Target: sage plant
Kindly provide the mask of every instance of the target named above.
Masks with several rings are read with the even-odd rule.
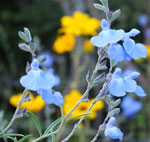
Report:
[[[40,67],[41,63],[47,59],[43,56],[38,57],[35,53],[36,48],[36,44],[32,42],[32,38],[30,32],[27,28],[24,28],[24,32],[19,32],[19,37],[25,42],[18,45],[23,50],[31,53],[32,59],[31,63],[27,62],[26,70],[26,74],[20,80],[21,85],[25,88],[22,97],[19,101],[18,106],[10,122],[0,133],[0,137],[8,137],[15,141],[16,136],[21,136],[21,142],[32,136],[25,136],[21,134],[7,134],[5,133],[12,125],[16,119],[25,116],[29,116],[33,119],[39,133],[39,137],[33,140],[32,142],[37,142],[51,136],[52,142],[54,142],[56,134],[60,132],[61,129],[66,122],[66,118],[71,117],[72,112],[79,106],[81,102],[88,102],[89,92],[93,87],[98,86],[101,82],[103,85],[96,97],[93,101],[91,105],[88,109],[85,114],[80,115],[81,119],[74,126],[70,133],[60,142],[68,142],[77,130],[84,119],[89,113],[92,108],[97,101],[103,100],[107,103],[108,107],[108,112],[105,119],[103,123],[99,125],[97,132],[91,142],[95,142],[100,134],[104,132],[104,136],[108,136],[113,139],[119,139],[121,142],[123,139],[123,132],[119,128],[115,126],[116,120],[115,115],[119,114],[120,108],[115,108],[121,103],[121,99],[114,100],[113,96],[118,97],[124,96],[128,93],[134,93],[141,97],[147,96],[146,95],[143,89],[135,80],[140,74],[139,72],[133,71],[127,74],[123,74],[121,69],[119,68],[114,69],[118,62],[129,61],[133,59],[144,58],[147,56],[147,52],[146,48],[143,44],[134,42],[133,38],[141,32],[137,29],[133,29],[126,33],[123,29],[115,30],[117,29],[111,29],[111,25],[113,21],[119,17],[121,13],[120,10],[110,11],[108,4],[108,0],[100,0],[101,4],[94,4],[94,7],[99,10],[104,11],[106,15],[106,18],[102,20],[101,26],[102,30],[98,35],[91,38],[91,43],[97,47],[97,51],[98,57],[97,63],[93,72],[89,70],[86,76],[87,86],[85,92],[81,98],[74,107],[68,114],[64,115],[63,112],[62,106],[64,102],[63,98],[60,92],[53,90],[53,86],[55,85],[55,77],[44,72]],[[40,94],[43,100],[48,104],[54,104],[60,107],[62,116],[49,125],[43,133],[38,120],[34,114],[26,111],[26,109],[21,110],[20,107],[23,103],[30,100],[30,93],[27,91],[34,91]],[[109,67],[106,66],[106,63],[109,64]],[[99,70],[101,72],[99,75]]]

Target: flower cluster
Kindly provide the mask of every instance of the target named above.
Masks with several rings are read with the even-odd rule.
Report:
[[[58,32],[63,35],[58,36],[54,43],[53,48],[53,50],[59,54],[64,54],[62,53],[70,52],[74,49],[75,45],[75,36],[86,36],[93,35],[97,34],[97,30],[100,26],[100,21],[95,18],[91,18],[88,14],[81,13],[83,12],[75,11],[72,17],[68,16],[63,16],[61,19],[61,27]],[[86,38],[84,42],[84,50],[88,52],[89,52],[93,51],[94,47],[89,41],[90,40]]]
[[[74,13],[72,17],[68,16],[66,16],[62,17],[61,22],[62,28],[59,29],[59,31],[60,33],[71,34],[78,36],[85,35],[92,35],[92,36],[97,34],[96,30],[100,27],[100,21],[95,18],[92,18],[87,14],[82,13],[78,11],[74,12]]]
[[[64,113],[67,114],[76,104],[78,102],[82,96],[82,94],[77,90],[72,90],[71,92],[64,97],[64,103],[63,107],[64,109]],[[72,113],[71,117],[73,116],[77,116],[85,113],[89,107],[92,103],[93,99],[90,99],[89,102],[82,102]],[[95,119],[97,115],[96,112],[96,111],[100,110],[104,108],[104,104],[103,101],[98,101],[90,111],[90,113],[91,113],[93,114],[89,114],[88,113],[87,118],[91,119]],[[75,118],[76,119],[80,119],[81,117],[82,116]]]
[[[105,46],[109,45],[108,52],[108,56],[113,60],[117,62],[120,62],[124,60],[129,61],[133,58],[133,59],[137,59],[143,57],[144,59],[147,55],[147,51],[146,48],[143,44],[139,43],[135,43],[133,39],[130,38],[135,36],[140,33],[139,30],[135,29],[132,29],[130,32],[126,33],[122,30],[114,30],[110,29],[110,25],[104,18],[102,21],[102,26],[101,24],[102,30],[99,34],[100,35],[91,38],[91,42],[93,45],[98,47],[101,48]],[[117,42],[122,41],[123,41],[123,43],[122,45]]]

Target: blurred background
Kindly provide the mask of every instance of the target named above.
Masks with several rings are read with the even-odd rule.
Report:
[[[89,43],[89,39],[101,30],[100,25],[101,18],[105,18],[104,13],[95,9],[92,3],[100,1],[96,0],[12,0],[14,1],[7,0],[1,1],[0,8],[0,131],[9,122],[15,110],[19,96],[23,89],[19,82],[20,77],[25,74],[25,68],[27,61],[31,62],[31,58],[30,54],[19,49],[18,44],[23,41],[18,36],[18,31],[23,31],[23,27],[27,27],[31,31],[33,39],[37,46],[37,55],[39,56],[43,54],[47,57],[47,62],[41,66],[43,69],[48,71],[56,77],[57,82],[54,88],[64,94],[65,100],[64,110],[66,114],[78,100],[84,92],[87,84],[85,78],[86,74],[89,69],[92,71],[97,61],[97,49]],[[112,28],[123,29],[127,32],[134,28],[140,29],[141,33],[134,39],[138,42],[141,42],[147,47],[148,55],[146,59],[133,60],[130,62],[124,62],[118,65],[127,71],[131,70],[135,70],[141,73],[141,75],[137,81],[143,87],[147,94],[145,98],[140,98],[134,94],[129,95],[127,107],[120,105],[121,111],[117,118],[117,124],[124,133],[124,141],[129,142],[150,142],[150,6],[150,0],[110,0],[109,3],[110,10],[114,11],[121,8],[122,15],[112,24]],[[101,102],[92,110],[94,115],[85,119],[79,130],[71,140],[71,142],[81,141],[80,142],[90,141],[93,136],[105,117],[107,112],[107,105]],[[53,121],[60,116],[59,108],[53,105],[46,105],[33,91],[33,102],[24,106],[29,110],[33,112],[37,115],[43,130]],[[33,134],[33,138],[31,138],[27,141],[31,141],[38,134],[31,120],[27,118],[23,118],[17,120],[11,129],[8,130],[8,133],[14,133]],[[68,122],[63,128],[56,138],[56,141],[59,141],[67,135],[75,123],[79,119],[75,119]],[[73,115],[83,114],[90,104],[90,102],[80,107]],[[90,101],[98,94],[101,84],[100,86],[93,88],[90,92]],[[109,142],[110,138],[103,138],[103,134],[97,141]],[[75,25],[68,30],[63,27],[70,25]],[[9,139],[0,139],[1,142],[10,141]],[[42,142],[50,142],[50,139],[46,139]],[[122,98],[123,101],[128,98]]]

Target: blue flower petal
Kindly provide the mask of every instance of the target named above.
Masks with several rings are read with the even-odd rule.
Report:
[[[131,71],[129,75],[127,75],[127,78],[135,79],[139,77],[140,73],[133,71],[132,73]]]
[[[113,77],[118,76],[120,76],[122,71],[120,68],[116,68],[113,74]]]
[[[123,48],[120,44],[114,44],[110,46],[108,50],[108,56],[113,60],[117,62],[120,62],[124,60],[125,56],[125,52]]]
[[[126,34],[130,37],[134,37],[140,33],[140,31],[136,29],[132,29],[131,31]]]
[[[54,95],[54,104],[60,107],[61,106],[63,105],[64,101],[63,97],[60,92],[55,92]]]
[[[40,89],[50,89],[52,88],[55,81],[51,76],[46,76],[46,74],[40,69],[36,69],[38,70],[30,70],[25,76],[21,77],[20,81],[21,85],[29,90],[36,91]]]
[[[121,40],[124,36],[125,34],[123,30],[115,30],[109,29],[111,30],[108,30],[105,36],[107,37],[109,43],[116,43]]]
[[[126,52],[125,50],[125,54],[124,59],[126,61],[130,61],[132,59]]]
[[[135,52],[136,48],[135,50],[136,46],[136,45],[134,41],[134,40],[131,39],[127,37],[127,38],[124,39],[123,45],[125,50],[129,56],[135,59],[136,57],[137,59],[137,56]]]
[[[110,25],[107,21],[106,19],[102,19],[101,26],[103,30],[107,30],[110,29]]]
[[[138,43],[139,44],[135,44],[134,40],[133,40],[129,38],[125,38],[124,43],[123,41],[123,45],[125,49],[125,50],[129,56],[133,58],[133,59],[137,59],[141,57],[145,58],[147,55],[147,51],[146,47],[142,44]]]
[[[142,87],[138,85],[137,86],[135,92],[138,96],[142,97],[146,96],[146,94]]]
[[[109,42],[107,38],[106,31],[101,31],[98,36],[96,36],[92,37],[90,42],[95,46],[101,48],[99,47],[103,47],[106,46]]]
[[[40,94],[41,94],[42,99],[48,104],[53,104],[55,101],[54,95],[52,89],[46,90],[42,89],[44,90],[41,90]]]
[[[142,107],[142,103],[138,101],[137,101],[132,98],[128,96],[127,96],[125,97],[124,97],[121,103],[121,107],[123,110],[123,115],[130,118],[134,117],[134,116]]]
[[[95,46],[99,47],[103,47],[109,44],[117,43],[119,41],[124,37],[124,31],[122,30],[115,30],[109,29],[111,30],[102,31],[98,34],[100,35],[91,38],[91,43]]]
[[[31,69],[36,69],[34,70],[39,69],[39,61],[37,59],[33,59],[32,63],[31,64]]]
[[[108,122],[106,126],[106,127],[110,127],[114,126],[114,125],[116,122],[116,118],[115,117],[111,117]]]
[[[137,85],[136,81],[132,80],[134,79],[123,78],[123,82],[124,88],[126,92],[134,92],[136,89]]]
[[[138,56],[137,59],[141,57],[144,58],[147,56],[147,51],[146,47],[142,44],[141,43],[137,43],[136,46],[136,50],[135,51]]]
[[[109,88],[110,93],[114,96],[119,97],[124,96],[126,93],[124,89],[124,84],[122,78],[117,78],[113,79],[110,81]]]
[[[111,128],[106,128],[105,131],[105,136],[108,136],[112,138],[113,139],[118,139],[122,140],[123,138],[123,134],[119,128],[115,127],[109,127]]]

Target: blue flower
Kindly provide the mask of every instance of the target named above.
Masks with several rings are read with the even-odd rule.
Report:
[[[58,86],[59,85],[61,81],[59,77],[60,76],[55,75],[54,73],[54,69],[53,68],[49,68],[46,72],[47,75],[50,75],[54,77],[55,81],[55,82],[54,86]]]
[[[60,92],[55,92],[53,93],[52,89],[44,90],[45,89],[41,89],[37,92],[40,94],[41,94],[42,99],[48,104],[54,104],[60,107],[61,106],[63,105],[64,101],[63,97]]]
[[[132,98],[128,96],[127,96],[125,97],[124,97],[121,103],[121,107],[123,110],[123,115],[130,118],[134,117],[134,116],[142,107],[142,103],[139,101],[137,101]]]
[[[145,37],[148,39],[150,39],[150,28],[148,28],[145,32]]]
[[[91,43],[95,46],[99,47],[103,47],[109,44],[116,43],[121,40],[124,36],[124,31],[122,30],[114,30],[110,29],[110,25],[104,18],[102,21],[101,28],[102,26],[102,31],[98,34],[100,35],[91,38]]]
[[[124,60],[126,61],[130,61],[133,57],[133,59],[137,59],[143,57],[144,59],[147,55],[147,50],[145,46],[143,44],[139,43],[136,44],[130,37],[134,37],[140,33],[140,31],[136,29],[133,29],[129,32],[125,33],[123,39],[122,37],[123,42],[123,46],[119,44],[115,43],[116,44],[110,44],[110,47],[108,49],[108,56],[113,60],[117,62],[120,62]]]
[[[110,92],[113,96],[120,97],[124,96],[124,94],[125,96],[127,92],[131,92],[129,93],[133,92],[137,94],[138,96],[142,97],[146,96],[145,92],[141,86],[137,85],[136,81],[133,79],[135,79],[141,74],[137,72],[133,72],[129,74],[127,74],[124,76],[121,75],[121,70],[120,68],[116,68],[115,72],[113,73],[112,78],[110,82],[108,87]]]
[[[38,91],[40,89],[50,89],[54,86],[55,82],[54,78],[50,76],[47,76],[39,67],[39,63],[37,59],[33,59],[32,63],[31,64],[31,70],[26,74],[28,75],[23,75],[25,76],[21,77],[20,81],[21,85],[29,90],[36,91]]]
[[[115,117],[111,117],[106,125],[106,128],[104,133],[106,137],[107,136],[108,136],[112,138],[113,139],[120,139],[121,142],[123,138],[123,134],[119,128],[114,126],[114,125],[116,122],[116,118]]]
[[[143,14],[141,15],[140,15],[138,19],[138,23],[141,27],[145,27],[148,22],[148,16],[144,14]]]
[[[53,58],[48,52],[44,52],[40,54],[39,53],[38,57],[42,56],[46,57],[46,59],[43,63],[39,64],[44,67],[49,67],[53,65]]]
[[[128,32],[123,40],[124,42],[123,41],[123,46],[125,50],[125,51],[131,58],[135,59],[142,58],[140,57],[145,58],[147,55],[147,50],[145,46],[143,44],[139,43],[136,44],[135,41],[130,38],[131,36],[135,36],[137,34],[134,35],[130,34],[130,31],[129,34]],[[132,33],[134,34],[134,32]]]

